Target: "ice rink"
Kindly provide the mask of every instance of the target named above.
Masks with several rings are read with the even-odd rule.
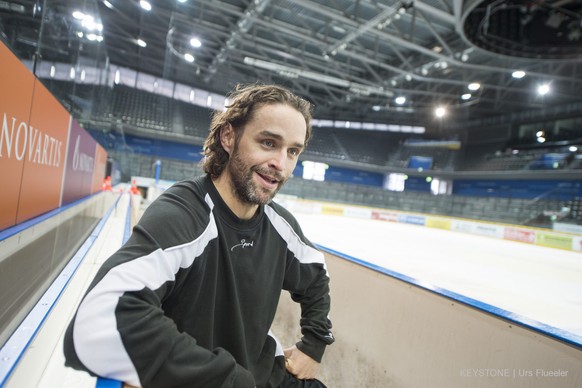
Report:
[[[407,224],[330,215],[294,213],[305,233],[312,242],[414,279],[426,288],[447,290],[510,312],[519,316],[517,320],[533,320],[552,327],[582,337],[582,254],[575,252],[492,238]]]

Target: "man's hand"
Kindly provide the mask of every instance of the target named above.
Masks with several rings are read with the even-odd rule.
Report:
[[[315,378],[320,364],[307,355],[302,352],[295,346],[294,346],[284,350],[286,368],[288,372],[297,378],[302,380]]]

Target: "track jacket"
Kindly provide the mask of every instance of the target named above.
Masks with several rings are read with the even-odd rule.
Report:
[[[250,220],[241,220],[225,205],[208,175],[194,180],[179,182],[164,192],[145,212],[126,244],[103,264],[89,288],[66,332],[64,347],[67,365],[93,374],[123,381],[136,386],[151,387],[231,387],[235,388],[278,387],[283,377],[285,368],[282,347],[270,331],[282,288],[289,291],[293,300],[301,304],[301,328],[303,337],[296,347],[319,362],[327,345],[332,343],[331,324],[327,317],[330,305],[327,271],[323,256],[303,235],[296,221],[288,211],[273,202],[259,208],[258,213]]]

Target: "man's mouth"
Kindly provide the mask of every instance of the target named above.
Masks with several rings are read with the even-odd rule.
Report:
[[[258,175],[265,181],[270,184],[275,185],[279,183],[279,180],[275,178],[257,172]]]

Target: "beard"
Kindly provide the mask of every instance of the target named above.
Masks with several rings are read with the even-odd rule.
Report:
[[[231,187],[235,196],[244,203],[260,205],[268,204],[272,199],[287,180],[279,173],[273,170],[262,168],[258,166],[248,166],[240,156],[235,147],[227,166],[227,170],[230,176],[233,187]],[[269,190],[256,184],[254,180],[254,173],[274,177],[280,182],[275,190]]]

